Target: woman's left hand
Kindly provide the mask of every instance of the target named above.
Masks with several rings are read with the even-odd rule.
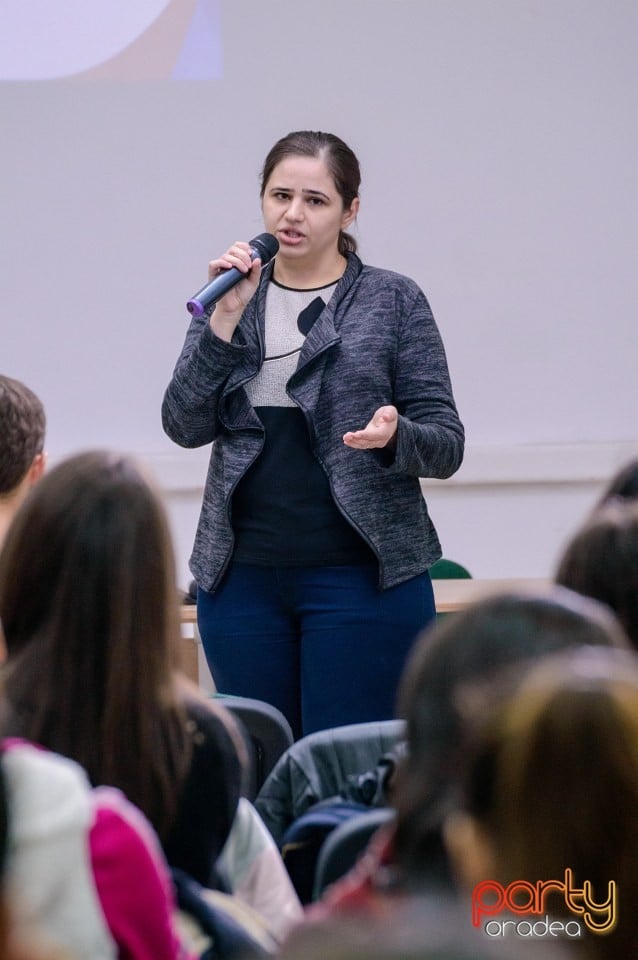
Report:
[[[381,448],[394,445],[398,423],[398,412],[395,406],[387,405],[379,408],[365,428],[345,433],[343,438],[344,444],[355,449],[362,449]]]

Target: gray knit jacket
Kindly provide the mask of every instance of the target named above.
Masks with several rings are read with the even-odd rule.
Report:
[[[363,536],[379,559],[379,587],[385,589],[425,571],[442,553],[420,486],[419,477],[448,478],[461,466],[464,448],[464,431],[455,406],[442,340],[425,296],[415,282],[399,274],[364,265],[355,254],[349,254],[347,267],[332,297],[312,327],[301,350],[297,370],[288,382],[287,392],[305,415],[315,456],[328,477],[335,503],[349,523]],[[259,288],[247,306],[230,344],[213,335],[207,317],[193,319],[162,404],[162,422],[167,435],[181,446],[191,448],[213,443],[201,512],[190,565],[198,584],[207,591],[216,589],[232,555],[231,498],[236,485],[263,448],[264,427],[249,402],[243,386],[258,373],[264,354],[264,313],[267,286],[273,263],[263,269]],[[379,406],[395,404],[399,417],[395,451],[351,449],[343,443],[343,433],[364,427]]]

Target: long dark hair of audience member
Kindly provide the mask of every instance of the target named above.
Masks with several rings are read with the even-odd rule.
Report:
[[[631,500],[638,501],[638,458],[634,458],[626,463],[612,476],[599,499],[597,506],[601,505],[615,499],[631,501]]]
[[[2,677],[7,706],[4,734],[22,736],[81,763],[93,783],[116,786],[147,815],[162,840],[170,865],[180,867],[204,883],[231,827],[241,787],[241,766],[231,722],[177,672],[179,625],[173,550],[166,515],[158,494],[133,458],[105,451],[90,451],[69,458],[46,473],[15,517],[0,556],[0,613],[8,654]],[[207,738],[199,728],[214,730]],[[198,790],[198,776],[207,784]]]
[[[559,562],[555,578],[557,582],[585,596],[591,597],[606,604],[613,610],[625,629],[633,646],[638,650],[638,501],[612,499],[594,511],[568,543]]]
[[[506,674],[517,679],[541,656],[585,644],[629,648],[628,640],[613,614],[600,604],[558,586],[540,595],[507,594],[486,598],[436,624],[418,640],[405,672],[400,692],[399,713],[407,719],[407,750],[398,771],[392,799],[397,811],[394,854],[400,884],[412,890],[438,882],[449,882],[449,877],[432,876],[443,845],[441,829],[448,808],[455,802],[469,731],[465,714],[468,697],[473,708],[478,697],[495,709],[498,703],[496,680]]]

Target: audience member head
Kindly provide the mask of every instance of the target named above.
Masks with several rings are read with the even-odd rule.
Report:
[[[81,762],[94,782],[118,785],[158,826],[174,805],[175,779],[188,761],[187,739],[173,672],[179,632],[173,553],[166,517],[158,496],[133,458],[100,451],[81,453],[62,462],[45,475],[13,519],[0,558],[0,615],[8,652],[4,675],[9,730]]]
[[[559,562],[555,580],[560,584],[585,596],[591,597],[606,604],[613,610],[625,629],[633,646],[638,650],[638,501],[612,499],[593,512],[567,545]]]
[[[601,505],[613,499],[630,500],[638,500],[638,458],[629,461],[612,477],[600,498],[597,505]]]
[[[41,476],[45,466],[46,458],[44,451],[45,428],[46,424],[43,405],[37,396],[24,384],[18,380],[0,374],[0,544],[15,512],[30,488]]]
[[[611,612],[596,602],[557,586],[541,594],[507,594],[488,597],[436,623],[419,638],[404,672],[399,698],[399,711],[406,719],[408,749],[397,773],[393,802],[397,810],[395,854],[402,883],[417,886],[430,879],[433,836],[437,836],[448,806],[453,803],[459,783],[468,730],[464,714],[467,698],[482,698],[493,705],[498,703],[496,681],[501,675],[520,676],[535,661],[549,653],[585,644],[628,648],[627,637]]]
[[[584,647],[546,657],[525,675],[518,687],[482,725],[479,713],[474,718],[479,733],[469,755],[460,812],[449,816],[445,833],[461,877],[470,889],[488,878],[505,886],[516,881],[565,881],[566,870],[572,871],[572,887],[582,889],[586,882],[592,885],[592,899],[602,907],[591,918],[602,933],[595,933],[567,905],[564,890],[548,894],[546,913],[581,922],[585,952],[594,957],[623,957],[633,955],[638,937],[638,664],[635,652],[601,647]]]

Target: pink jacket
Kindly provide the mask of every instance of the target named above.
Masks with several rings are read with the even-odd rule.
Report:
[[[8,797],[9,821],[9,844],[5,882],[17,928],[40,933],[47,942],[85,960],[186,960],[174,928],[175,909],[169,876],[157,838],[143,815],[117,790],[108,787],[92,788],[84,771],[77,763],[23,741],[7,740],[2,743],[2,764]]]

